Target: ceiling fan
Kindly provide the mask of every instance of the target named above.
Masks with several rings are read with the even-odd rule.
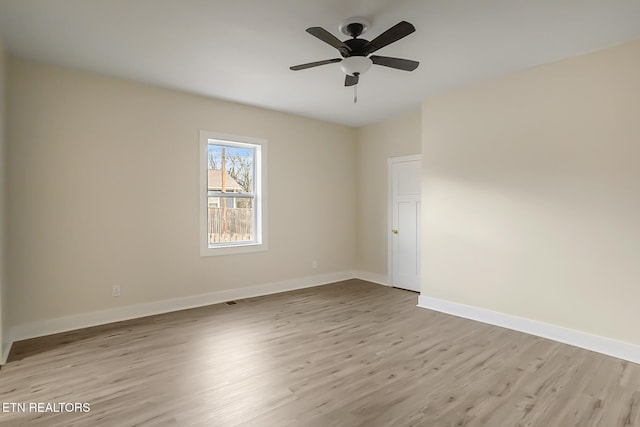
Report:
[[[341,32],[352,37],[344,41],[340,40],[328,31],[321,27],[312,27],[305,29],[308,33],[337,49],[342,57],[307,63],[290,67],[291,70],[296,71],[334,63],[340,63],[342,71],[346,73],[345,86],[354,86],[358,84],[360,75],[368,71],[372,64],[379,65],[406,71],[414,71],[420,63],[412,60],[374,55],[369,55],[382,48],[407,36],[415,31],[415,27],[408,22],[402,21],[370,41],[358,37],[368,29],[370,24],[365,18],[355,17],[347,20],[339,26]],[[357,103],[357,91],[353,101]]]

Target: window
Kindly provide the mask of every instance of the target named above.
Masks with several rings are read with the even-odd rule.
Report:
[[[200,131],[200,238],[201,256],[220,255],[267,250],[266,215],[266,169],[267,141],[262,139]]]

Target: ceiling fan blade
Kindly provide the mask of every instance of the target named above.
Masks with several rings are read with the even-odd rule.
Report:
[[[359,76],[357,75],[354,76],[347,74],[345,80],[345,87],[357,85],[359,80]]]
[[[403,38],[415,31],[415,27],[407,21],[401,21],[401,22],[390,28],[369,42],[365,47],[365,51],[367,55],[379,49]]]
[[[290,67],[290,70],[296,71],[310,68],[333,63],[341,62],[343,60],[340,58],[335,58],[333,59],[325,60],[308,63],[298,65]]]
[[[332,46],[340,51],[344,56],[348,56],[348,53],[352,50],[349,47],[328,31],[321,27],[311,27],[306,29],[307,32],[312,35],[324,42]]]
[[[373,64],[380,65],[396,69],[407,71],[413,71],[419,66],[419,62],[405,59],[382,56],[373,55],[368,58],[372,60]]]

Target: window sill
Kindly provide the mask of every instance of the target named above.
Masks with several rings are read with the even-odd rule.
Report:
[[[266,243],[249,243],[247,244],[233,244],[201,248],[200,255],[201,257],[240,254],[267,251],[268,248]]]

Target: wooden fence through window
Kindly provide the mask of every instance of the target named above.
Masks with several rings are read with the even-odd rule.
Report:
[[[209,243],[248,241],[253,239],[253,222],[252,209],[248,208],[226,208],[226,227],[224,227],[223,221],[222,208],[208,207],[208,239]]]

